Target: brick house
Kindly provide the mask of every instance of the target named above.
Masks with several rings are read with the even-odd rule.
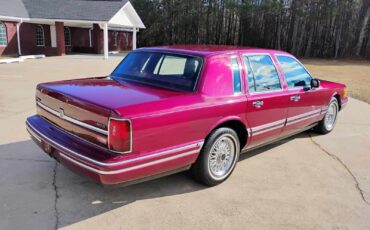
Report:
[[[103,54],[107,59],[109,51],[119,51],[132,49],[136,49],[136,35],[139,30],[146,28],[130,2],[127,0],[10,0],[0,0],[0,56],[12,56],[36,54],[55,55],[62,55],[72,53],[90,53]]]

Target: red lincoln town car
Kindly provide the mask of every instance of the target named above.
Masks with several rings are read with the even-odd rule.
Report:
[[[240,154],[252,149],[312,128],[323,135],[332,131],[336,123],[338,113],[348,101],[345,85],[316,79],[306,69],[296,58],[286,52],[254,48],[219,46],[171,46],[139,49],[129,53],[110,76],[54,82],[39,84],[36,91],[37,114],[28,118],[26,122],[27,129],[34,141],[49,155],[72,170],[85,175],[105,185],[126,184],[150,179],[189,169],[196,180],[210,186],[219,184],[228,178],[234,169]]]

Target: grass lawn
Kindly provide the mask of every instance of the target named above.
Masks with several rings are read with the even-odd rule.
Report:
[[[360,60],[337,60],[315,59],[303,59],[301,60],[315,78],[343,83],[347,85],[348,92],[349,96],[353,97],[366,102],[370,104],[370,61]]]

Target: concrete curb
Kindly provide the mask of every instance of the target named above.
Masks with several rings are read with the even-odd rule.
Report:
[[[36,59],[45,58],[46,56],[42,54],[38,55],[31,55],[21,56],[17,58],[1,59],[0,60],[0,64],[2,64],[17,63],[24,62],[24,60],[31,59]]]

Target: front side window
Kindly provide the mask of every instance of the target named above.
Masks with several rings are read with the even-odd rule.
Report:
[[[45,43],[44,30],[42,25],[38,25],[36,28],[36,45],[39,46],[45,46]]]
[[[7,44],[7,34],[6,27],[4,23],[0,22],[0,46],[6,46]]]
[[[241,92],[241,81],[240,74],[241,74],[240,70],[241,70],[239,62],[237,57],[231,57],[231,66],[233,77],[233,87],[234,93],[238,93]]]
[[[110,76],[115,77],[125,80],[129,80],[141,83],[153,85],[177,90],[192,91],[195,89],[195,85],[202,65],[202,59],[203,58],[177,54],[171,54],[155,52],[147,52],[137,51],[129,54],[118,66]]]
[[[66,46],[71,46],[71,41],[72,43],[71,39],[72,40],[71,36],[71,32],[70,28],[66,27],[64,29],[65,45]]]
[[[292,88],[299,87],[310,86],[312,77],[310,75],[306,70],[298,61],[291,57],[287,56],[277,56],[277,59],[280,65],[285,76],[286,81],[288,86],[288,88]]]
[[[244,57],[244,61],[246,62],[246,66],[248,71],[248,78],[249,92],[261,92],[278,90],[282,89],[279,76],[274,64],[270,56],[268,55],[249,55]]]

